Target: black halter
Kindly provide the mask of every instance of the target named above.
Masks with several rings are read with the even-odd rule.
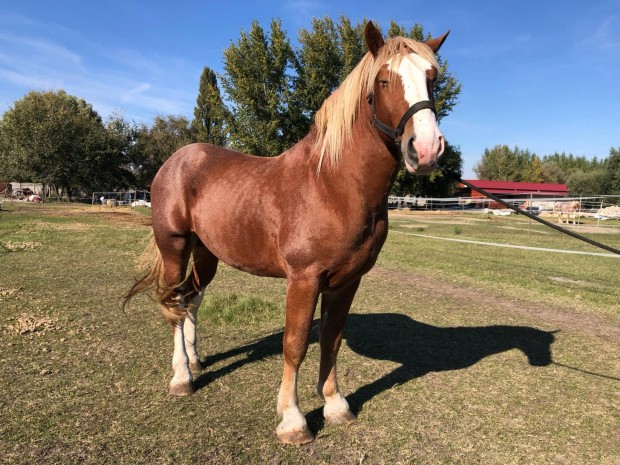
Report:
[[[436,109],[434,103],[430,100],[425,100],[418,102],[409,108],[402,117],[397,127],[393,128],[387,125],[378,119],[376,115],[375,102],[374,96],[372,93],[369,98],[372,108],[372,118],[374,126],[396,142],[399,142],[401,137],[404,132],[404,128],[409,119],[417,112],[424,109],[429,109],[436,115]]]

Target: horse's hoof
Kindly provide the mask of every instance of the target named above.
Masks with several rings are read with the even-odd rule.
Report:
[[[277,431],[277,435],[280,441],[285,444],[296,444],[298,445],[310,443],[314,440],[314,436],[306,426],[302,429],[293,431]]]
[[[335,412],[325,416],[325,418],[329,423],[334,424],[345,424],[350,423],[356,420],[356,416],[349,410],[342,410],[344,411]]]
[[[194,374],[195,374],[201,371],[202,371],[203,367],[201,362],[199,361],[195,362],[190,362],[189,364],[189,368],[193,375]]]
[[[191,382],[187,382],[185,383],[180,383],[170,384],[169,393],[170,395],[179,396],[189,396],[195,392]]]

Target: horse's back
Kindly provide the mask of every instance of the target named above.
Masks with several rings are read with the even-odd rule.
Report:
[[[282,160],[278,157],[271,158],[251,156],[209,144],[191,144],[177,151],[164,163],[153,182],[151,195],[152,201],[153,225],[155,235],[178,235],[194,233],[207,248],[225,263],[258,274],[283,276],[282,264],[278,257],[277,239],[280,222],[280,209],[276,206],[279,192],[278,172],[283,171]]]

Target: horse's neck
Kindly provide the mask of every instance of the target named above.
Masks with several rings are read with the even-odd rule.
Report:
[[[329,176],[340,176],[341,182],[354,183],[358,189],[352,189],[352,191],[363,197],[364,203],[372,208],[385,204],[388,195],[397,174],[398,164],[396,159],[390,152],[374,127],[369,123],[370,115],[360,111],[360,115],[355,123],[354,134],[351,145],[345,148],[341,154],[339,165],[335,170],[326,169],[325,174]]]

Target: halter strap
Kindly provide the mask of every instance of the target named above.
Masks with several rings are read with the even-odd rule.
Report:
[[[372,109],[372,113],[373,125],[389,137],[396,141],[398,141],[404,132],[404,128],[409,119],[417,112],[424,109],[430,109],[435,115],[436,113],[435,104],[429,100],[425,100],[418,102],[409,108],[402,117],[396,128],[393,128],[387,125],[378,119],[376,115],[375,104],[375,99],[372,93],[370,97]]]

